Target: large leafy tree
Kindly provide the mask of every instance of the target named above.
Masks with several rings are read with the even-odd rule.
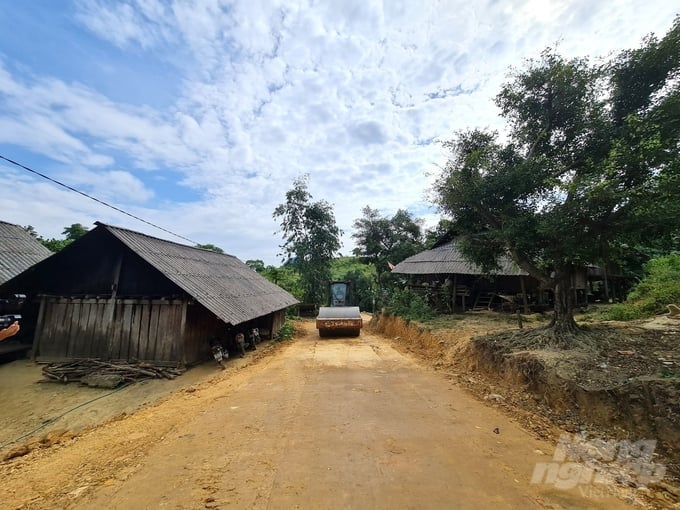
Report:
[[[375,270],[375,277],[379,292],[382,293],[385,277],[390,271],[389,264],[396,264],[422,250],[422,221],[413,217],[409,212],[400,209],[391,217],[383,216],[376,210],[367,205],[362,211],[363,216],[355,221],[353,225],[354,229],[352,236],[355,240],[357,246],[352,252],[365,263],[372,264]]]
[[[579,330],[574,321],[570,281],[575,268],[588,263],[617,260],[629,246],[655,239],[670,239],[677,232],[680,219],[680,160],[677,154],[680,140],[680,24],[678,19],[662,41],[649,36],[641,48],[625,52],[603,65],[594,65],[585,59],[566,59],[550,50],[513,73],[510,81],[504,85],[495,100],[509,128],[503,140],[493,132],[478,130],[462,132],[445,145],[452,151],[450,159],[434,187],[434,200],[451,219],[453,228],[463,235],[462,248],[467,257],[491,269],[500,255],[508,252],[518,265],[555,291],[555,311],[551,329],[562,340]]]
[[[79,223],[75,223],[67,227],[65,227],[62,233],[67,241],[74,241],[85,235],[89,231],[86,227]]]
[[[286,193],[286,201],[276,207],[273,217],[281,220],[280,227],[283,235],[282,254],[291,266],[298,272],[304,301],[312,303],[322,303],[326,301],[327,286],[331,276],[331,262],[341,246],[340,237],[342,233],[337,224],[332,206],[324,200],[314,202],[308,188],[309,176],[305,175],[294,180],[292,189]]]
[[[223,254],[225,253],[223,249],[213,244],[207,243],[209,244],[196,244],[195,247],[197,248],[215,252],[218,253]]]
[[[249,259],[244,262],[252,269],[252,270],[258,273],[263,273],[265,270],[265,266],[264,262],[260,259]]]

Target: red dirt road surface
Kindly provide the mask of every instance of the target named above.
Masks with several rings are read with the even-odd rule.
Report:
[[[364,330],[358,339],[319,339],[312,321],[306,321],[296,339],[253,364],[233,373],[226,371],[209,381],[175,393],[161,402],[92,429],[68,441],[0,464],[0,507],[5,508],[34,508],[187,509],[204,508],[315,509],[356,508],[399,509],[403,508],[514,509],[630,508],[624,502],[609,495],[582,495],[578,488],[566,492],[548,484],[530,484],[536,462],[551,462],[554,446],[531,436],[503,414],[475,399],[446,378],[394,350],[385,339]]]

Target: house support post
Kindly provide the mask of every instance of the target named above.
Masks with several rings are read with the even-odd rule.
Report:
[[[109,359],[113,359],[113,352],[115,340],[113,332],[115,330],[113,322],[115,317],[115,312],[117,293],[122,265],[123,257],[122,252],[118,257],[114,270],[111,287],[111,294],[105,315],[106,326],[109,343],[108,349]]]
[[[39,312],[36,325],[31,351],[31,360],[35,361],[39,353],[40,343],[43,335],[44,325],[44,319],[46,304],[46,296],[41,294],[40,299]]]

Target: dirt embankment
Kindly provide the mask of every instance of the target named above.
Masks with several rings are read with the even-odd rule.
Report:
[[[432,329],[394,317],[382,316],[371,321],[370,327],[392,339],[397,348],[414,353],[425,359],[437,370],[444,370],[479,397],[503,409],[540,437],[556,439],[564,431],[607,439],[636,441],[642,439],[657,440],[656,452],[660,454],[667,469],[666,481],[677,485],[680,469],[680,335],[678,322],[660,318],[642,323],[595,327],[596,333],[604,337],[601,348],[593,350],[525,350],[511,349],[502,341],[484,335],[501,332],[500,338],[511,338],[518,328],[511,318],[483,313],[463,318],[452,328]],[[676,501],[680,501],[680,495],[669,485],[668,490]]]

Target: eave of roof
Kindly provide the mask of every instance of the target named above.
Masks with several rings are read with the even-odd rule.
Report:
[[[488,274],[494,276],[525,276],[529,274],[522,270],[508,257],[504,257],[499,261],[500,269],[486,274],[480,266],[469,262],[464,258],[456,246],[455,240],[435,248],[421,252],[398,263],[392,271],[393,273],[408,274],[450,274],[479,275]]]

